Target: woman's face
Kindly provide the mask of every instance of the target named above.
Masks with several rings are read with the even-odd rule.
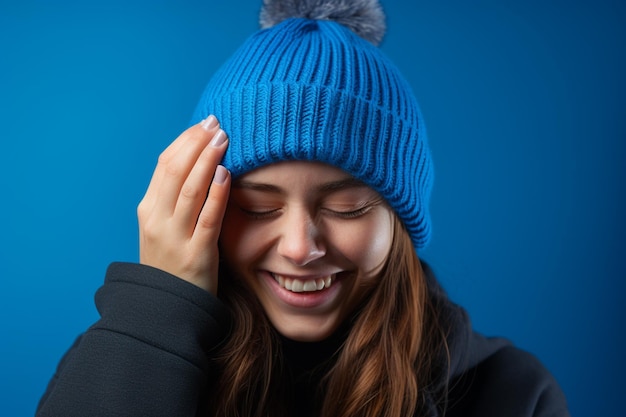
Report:
[[[393,237],[393,213],[376,192],[339,169],[319,163],[305,162],[283,162],[254,170],[233,182],[229,204],[224,220],[221,237],[221,254],[232,271],[249,286],[256,295],[274,327],[284,336],[298,341],[318,341],[326,338],[332,334],[378,281],[378,275],[389,253]]]

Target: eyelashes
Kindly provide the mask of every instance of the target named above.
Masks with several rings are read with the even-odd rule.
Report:
[[[247,216],[253,219],[258,220],[262,220],[269,219],[276,216],[280,214],[280,209],[260,210],[256,210],[244,209],[243,207],[239,207],[239,210]]]
[[[367,213],[373,206],[369,205],[354,210],[348,211],[339,211],[335,210],[325,209],[323,210],[334,216],[347,219],[357,218]]]
[[[377,203],[373,203],[371,204],[365,205],[354,210],[350,210],[346,211],[329,209],[323,207],[319,209],[320,213],[343,219],[352,219],[360,217],[364,215],[372,209]],[[279,216],[282,212],[282,208],[257,210],[251,209],[247,209],[243,207],[239,207],[239,210],[248,217],[255,220],[265,220],[274,218]]]

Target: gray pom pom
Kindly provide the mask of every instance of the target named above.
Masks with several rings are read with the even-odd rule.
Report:
[[[332,20],[349,28],[359,36],[377,45],[381,42],[386,29],[385,18],[382,8],[377,0],[265,0],[260,16],[260,24],[262,28],[271,27],[286,19],[293,17],[300,17],[318,20]]]

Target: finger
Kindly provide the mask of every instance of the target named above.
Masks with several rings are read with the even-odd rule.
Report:
[[[231,179],[230,173],[223,165],[218,165],[213,178],[206,201],[199,215],[192,239],[193,243],[202,247],[206,247],[207,245],[216,244],[221,230],[222,222],[228,201]]]
[[[228,144],[228,140],[227,136],[223,130],[219,129],[209,144],[201,153],[186,179],[182,187],[176,206],[174,216],[179,227],[184,229],[191,235],[196,226],[199,214],[203,206],[209,202],[207,196],[218,165],[223,156]]]
[[[209,142],[215,135],[199,126],[195,126],[186,133],[186,138],[172,157],[167,156],[158,162],[157,168],[154,197],[153,208],[153,212],[160,217],[168,217],[173,215],[182,187],[188,176],[196,163],[198,158]]]
[[[214,115],[210,115],[201,122],[187,129],[172,142],[159,156],[158,161],[143,199],[142,204],[151,208],[156,200],[158,195],[158,191],[164,179],[168,163],[173,160],[186,143],[193,139],[198,130],[203,129],[198,133],[207,140],[206,135],[201,132],[208,132],[210,137],[215,134],[220,125]]]

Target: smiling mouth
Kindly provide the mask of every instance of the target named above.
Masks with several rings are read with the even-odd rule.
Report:
[[[297,293],[306,292],[312,292],[321,291],[331,286],[334,281],[334,275],[331,275],[314,279],[302,279],[284,276],[279,274],[271,273],[272,276],[279,286],[289,291]]]

